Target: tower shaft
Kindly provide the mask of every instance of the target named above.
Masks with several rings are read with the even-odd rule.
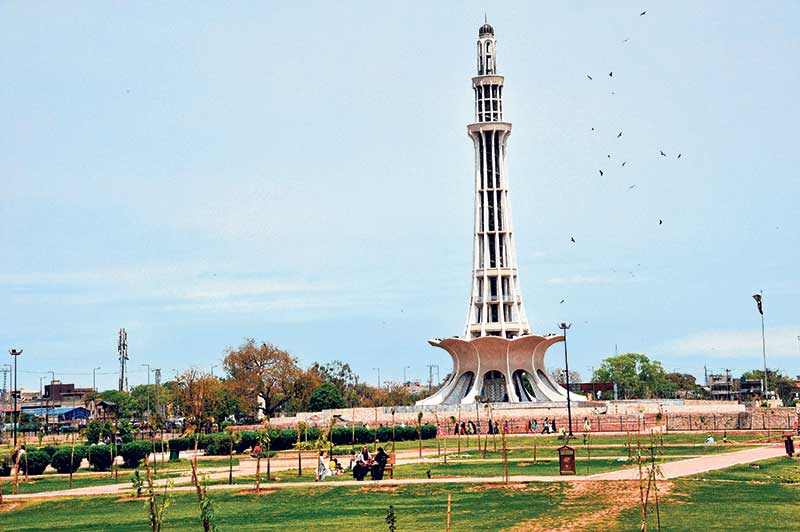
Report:
[[[508,138],[512,128],[510,123],[503,121],[503,94],[504,78],[496,73],[496,42],[492,28],[486,24],[480,31],[477,46],[477,76],[472,79],[475,101],[475,122],[467,126],[468,133],[474,143],[475,161],[475,201],[472,288],[464,335],[467,340],[489,335],[513,338],[530,333],[520,290],[511,214],[511,203],[505,162]]]

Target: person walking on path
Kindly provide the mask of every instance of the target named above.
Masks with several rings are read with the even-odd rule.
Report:
[[[317,468],[316,473],[316,481],[324,481],[325,477],[331,474],[331,472],[325,459],[323,451],[320,451],[319,454]]]

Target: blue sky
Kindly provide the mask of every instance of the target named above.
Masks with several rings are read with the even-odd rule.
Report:
[[[582,2],[292,3],[208,2],[132,3],[0,2],[0,147],[0,347],[22,346],[20,382],[33,388],[50,369],[62,380],[91,385],[91,368],[99,365],[98,387],[115,386],[117,329],[129,330],[132,384],[146,381],[145,362],[171,376],[175,367],[209,368],[246,336],[271,341],[308,362],[344,359],[373,383],[379,366],[384,380],[427,376],[426,364],[439,364],[443,376],[451,367],[445,353],[427,345],[426,338],[462,334],[469,294],[472,218],[472,148],[464,127],[472,120],[473,47],[485,10],[497,33],[499,71],[506,76],[505,117],[514,124],[508,159],[522,292],[534,332],[555,332],[558,321],[571,321],[570,365],[585,375],[613,350],[645,352],[672,369],[696,374],[730,368],[736,373],[761,365],[760,321],[750,294],[765,290],[768,365],[800,375],[798,166],[800,5],[791,1],[763,6],[750,2]],[[558,366],[562,352],[556,348],[547,362]]]

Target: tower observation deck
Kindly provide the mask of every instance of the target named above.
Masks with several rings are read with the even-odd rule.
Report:
[[[508,140],[513,126],[504,120],[503,97],[504,77],[497,73],[497,53],[494,29],[487,23],[480,27],[477,44],[477,76],[471,79],[475,99],[474,122],[466,127],[474,146],[474,178],[475,182],[473,256],[471,292],[463,338],[456,337],[428,341],[431,345],[445,349],[452,357],[454,368],[451,376],[435,394],[420,401],[417,405],[470,404],[477,400],[495,402],[566,401],[566,390],[555,382],[545,369],[544,356],[550,345],[565,340],[563,336],[539,336],[531,333],[521,295],[512,221],[511,202],[505,161]]]

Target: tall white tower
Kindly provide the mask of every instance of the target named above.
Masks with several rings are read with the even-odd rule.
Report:
[[[566,400],[566,390],[554,381],[546,370],[544,359],[547,349],[554,344],[564,340],[563,336],[538,336],[531,333],[525,312],[520,291],[512,225],[510,197],[505,163],[507,143],[512,124],[503,121],[503,77],[497,74],[496,42],[493,28],[487,23],[480,28],[477,46],[477,76],[472,79],[475,98],[475,121],[467,126],[468,132],[474,143],[475,156],[475,189],[472,288],[464,336],[430,340],[429,344],[447,350],[453,361],[453,370],[450,377],[435,394],[420,401],[418,405],[473,404],[476,400],[505,403],[560,402]]]
[[[530,333],[520,291],[511,214],[511,207],[505,160],[508,139],[512,128],[511,123],[503,121],[503,76],[497,74],[497,59],[496,42],[493,27],[487,23],[480,27],[477,45],[477,76],[472,79],[475,101],[475,122],[468,126],[468,132],[474,143],[475,157],[475,206],[472,287],[464,338],[471,339],[486,336],[499,336],[511,339]]]

